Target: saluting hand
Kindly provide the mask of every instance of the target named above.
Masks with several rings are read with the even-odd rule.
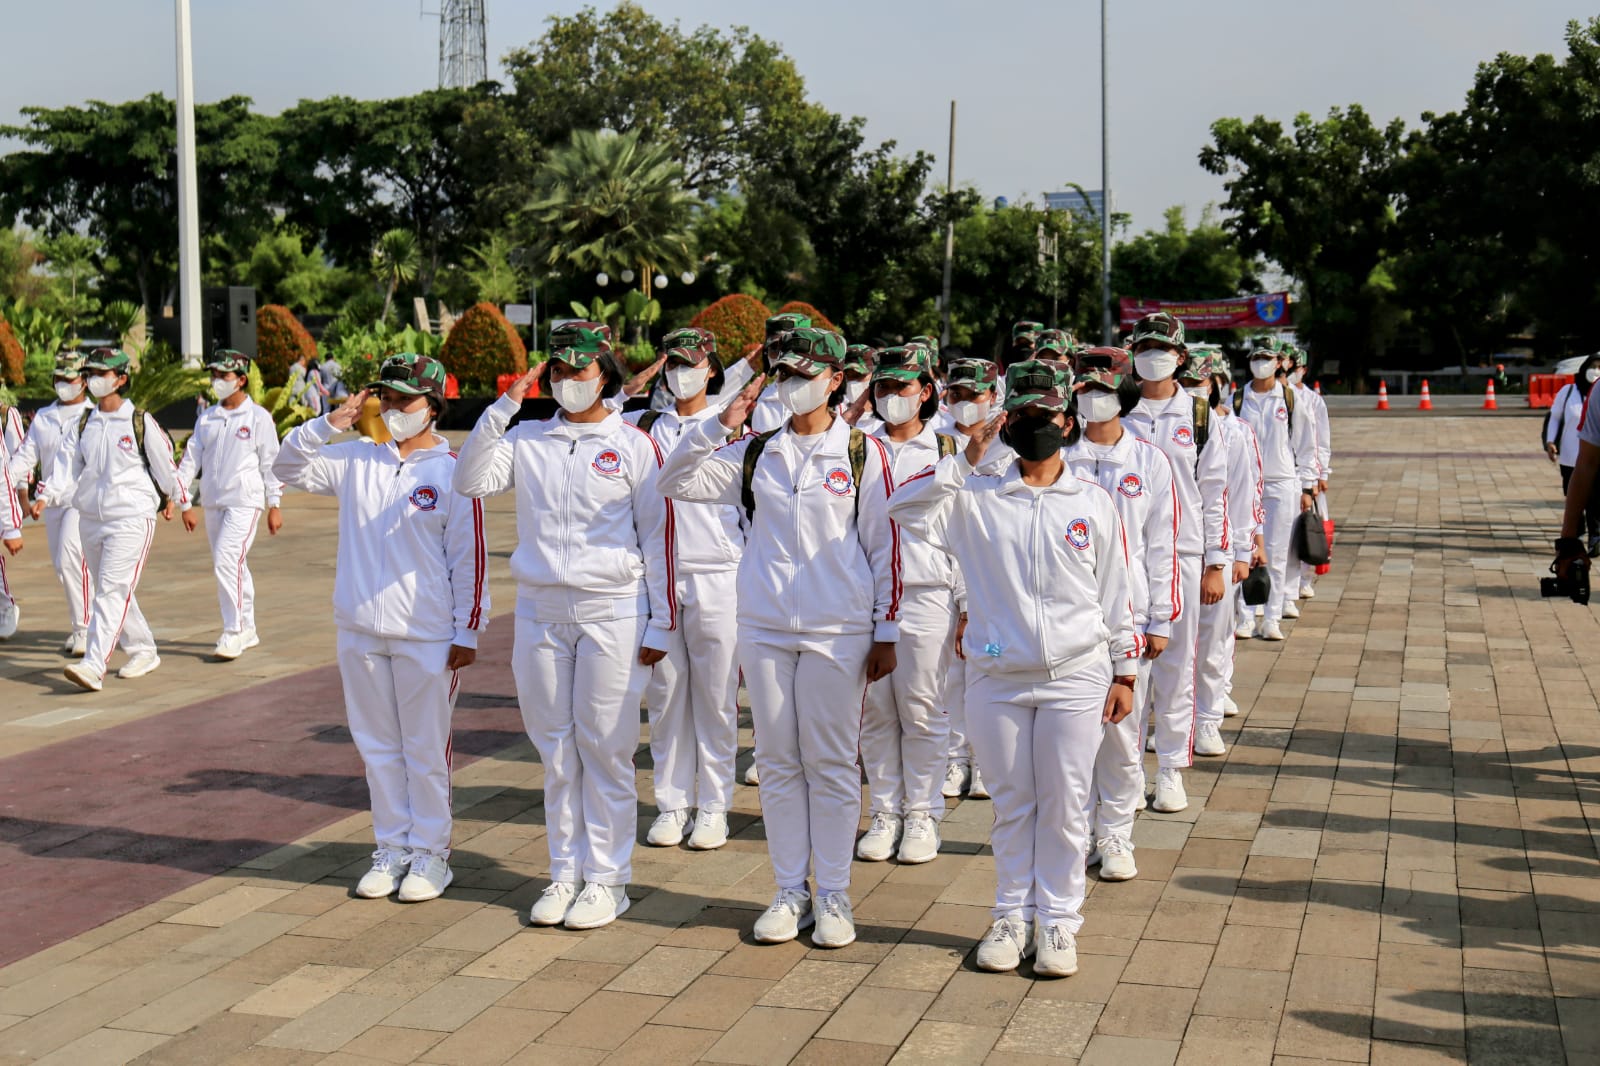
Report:
[[[327,419],[331,427],[339,431],[349,430],[355,423],[362,412],[364,405],[370,394],[369,390],[363,389],[328,414]]]
[[[643,370],[627,379],[623,386],[622,391],[625,396],[632,397],[639,395],[645,388],[665,363],[667,357],[664,352],[651,364]]]
[[[858,421],[867,410],[872,400],[873,389],[870,384],[843,412],[841,416],[847,424],[853,427],[857,425]]]
[[[516,379],[507,390],[506,394],[519,404],[523,402],[536,382],[539,374],[539,367],[534,367]]]
[[[976,467],[980,464],[990,444],[998,435],[1006,423],[1009,416],[1003,412],[976,428],[969,438],[965,451],[965,456],[969,465]]]
[[[758,399],[766,381],[766,375],[762,374],[751,380],[723,410],[718,420],[725,429],[732,430],[745,423]]]

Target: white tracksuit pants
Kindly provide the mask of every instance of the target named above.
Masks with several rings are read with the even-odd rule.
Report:
[[[513,673],[525,727],[545,769],[544,794],[551,880],[573,883],[584,882],[616,887],[631,882],[631,859],[637,828],[637,795],[633,757],[639,741],[639,703],[650,673],[637,659],[648,616],[577,623],[544,623],[518,616],[515,625]]]
[[[839,636],[811,636],[740,626],[739,657],[752,710],[761,803],[770,859],[778,888],[802,889],[813,866],[819,891],[847,891],[860,810],[860,772],[858,757],[867,658],[873,643],[872,632]]]
[[[731,570],[681,575],[677,580],[678,628],[669,635],[671,645],[666,658],[655,665],[644,693],[649,717],[655,803],[662,812],[690,808],[726,813],[732,802],[738,734],[737,711],[737,568]]]
[[[866,773],[872,812],[899,815],[921,811],[942,820],[945,808],[942,789],[949,742],[946,688],[956,616],[952,591],[943,587],[907,587],[902,595],[896,671],[867,686],[860,735],[861,760]]]
[[[247,564],[247,555],[257,535],[260,509],[245,507],[206,507],[205,512],[205,526],[211,547],[224,633],[238,633],[255,628],[253,578]]]
[[[1086,807],[1091,840],[1096,842],[1112,836],[1121,837],[1131,850],[1133,828],[1138,802],[1145,785],[1143,766],[1143,740],[1140,716],[1132,712],[1119,723],[1105,724],[1094,767],[1094,779]],[[1133,706],[1138,707],[1149,684],[1149,673],[1155,661],[1140,657]]]
[[[1178,557],[1182,610],[1172,626],[1167,648],[1151,665],[1145,697],[1135,703],[1140,724],[1139,740],[1142,747],[1148,729],[1154,730],[1160,768],[1184,768],[1191,765],[1195,711],[1195,683],[1201,608],[1200,599],[1200,581],[1203,568],[1201,556],[1180,556]]]
[[[130,656],[157,650],[154,637],[136,601],[135,591],[154,536],[155,518],[131,518],[100,522],[80,516],[80,532],[84,561],[95,582],[83,665],[103,675],[110,653],[120,640],[123,650]]]
[[[53,568],[62,586],[67,602],[69,621],[73,635],[86,634],[90,620],[93,582],[84,557],[80,534],[80,515],[75,508],[64,506],[45,508],[43,515]]]
[[[947,749],[947,763],[971,763],[972,753],[966,729],[965,693],[967,674],[965,659],[956,653],[952,644],[946,679],[948,718]]]
[[[967,688],[967,719],[971,743],[984,769],[994,808],[994,826],[990,837],[996,866],[996,917],[1019,911],[1023,917],[1065,922],[1074,934],[1082,925],[1081,907],[1086,893],[1086,861],[1090,843],[1086,808],[1093,784],[1095,764],[1103,733],[1102,717],[1111,675],[1109,660],[1054,682],[1033,683],[1010,682],[973,670]]]
[[[1275,622],[1281,621],[1288,588],[1288,573],[1291,563],[1293,523],[1298,514],[1301,492],[1299,484],[1293,480],[1266,481],[1263,486],[1263,504],[1265,515],[1263,531],[1266,553],[1272,586],[1265,608],[1265,619]],[[1292,563],[1297,568],[1300,564],[1296,557]]]
[[[337,633],[337,653],[351,734],[364,764],[370,794],[375,839],[379,847],[449,856],[452,824],[451,797],[451,721],[457,691],[456,673],[446,669],[451,642],[385,638],[341,628]]]
[[[1234,594],[1230,593],[1216,604],[1200,607],[1200,625],[1196,675],[1196,722],[1220,722],[1223,718],[1223,702],[1231,688],[1235,635]]]

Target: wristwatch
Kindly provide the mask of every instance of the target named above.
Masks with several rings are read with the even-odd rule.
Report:
[[[1136,675],[1120,675],[1113,678],[1113,684],[1120,684],[1131,689],[1135,687],[1136,681]]]

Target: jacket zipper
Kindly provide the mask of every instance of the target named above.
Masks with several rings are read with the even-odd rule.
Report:
[[[1043,591],[1044,553],[1041,541],[1042,511],[1042,495],[1034,495],[1032,503],[1032,534],[1034,561],[1034,602],[1039,640],[1039,647],[1042,663],[1048,668],[1050,662],[1047,645],[1048,636],[1043,601]]]
[[[558,558],[558,584],[564,587],[567,583],[568,555],[570,538],[569,533],[572,507],[573,485],[576,475],[574,459],[578,440],[574,438],[570,442],[566,465],[566,473],[563,505],[561,510],[560,541],[561,546]]]

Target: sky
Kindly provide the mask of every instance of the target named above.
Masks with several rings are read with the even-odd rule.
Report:
[[[1360,102],[1378,122],[1459,108],[1478,65],[1501,52],[1565,54],[1565,23],[1594,16],[1593,4],[1562,0],[1109,0],[1111,182],[1116,208],[1131,213],[1135,230],[1160,226],[1165,208],[1181,203],[1192,221],[1207,204],[1224,200],[1222,179],[1202,171],[1196,159],[1216,118],[1262,114],[1289,123],[1299,111],[1323,116],[1331,107]],[[813,99],[838,112],[866,117],[868,138],[936,154],[938,181],[944,180],[950,100],[958,101],[955,182],[1016,201],[1072,184],[1100,188],[1099,3],[1093,0],[640,0],[650,13],[686,27],[743,25],[781,44],[798,66]],[[244,94],[273,114],[303,98],[401,96],[437,86],[439,0],[193,0],[196,95],[203,101]],[[24,105],[57,106],[175,92],[173,0],[0,0],[11,44],[0,88],[0,123],[13,123]],[[490,73],[500,76],[499,57],[538,38],[548,15],[581,10],[581,1],[487,0]]]

